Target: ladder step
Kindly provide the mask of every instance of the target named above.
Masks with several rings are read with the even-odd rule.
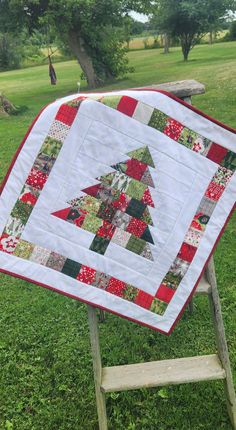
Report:
[[[203,275],[201,279],[195,292],[195,294],[205,294],[207,295],[211,293],[211,286],[206,279],[205,275]]]
[[[223,368],[217,355],[213,354],[214,355],[197,356],[193,357],[165,360],[127,365],[108,367],[103,368],[102,377],[101,390],[104,392],[112,392],[160,386],[187,383],[210,380],[225,379],[225,371]]]

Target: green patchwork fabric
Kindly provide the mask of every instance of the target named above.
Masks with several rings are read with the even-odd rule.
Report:
[[[146,244],[146,242],[139,238],[133,235],[132,234],[126,246],[126,250],[127,249],[139,255],[141,254]]]
[[[126,191],[126,194],[135,199],[140,200],[142,199],[144,193],[147,188],[146,184],[144,184],[134,179],[133,178],[130,182]]]
[[[101,204],[99,200],[89,195],[86,196],[80,199],[79,203],[79,207],[83,210],[90,213],[95,215],[97,214]]]
[[[62,146],[62,142],[58,140],[54,139],[50,137],[47,137],[42,145],[40,153],[44,153],[45,155],[57,157],[60,151]]]
[[[96,217],[91,214],[87,214],[83,222],[82,227],[83,229],[95,234],[99,228],[102,224],[102,220],[100,218]]]
[[[61,271],[64,274],[76,279],[79,273],[81,266],[81,264],[74,261],[70,259],[66,259],[65,263]]]
[[[149,229],[147,226],[143,233],[141,237],[141,239],[142,239],[147,242],[154,244],[154,242]]]
[[[168,305],[168,304],[156,298],[153,299],[151,306],[149,310],[160,315],[162,315],[164,314],[166,309]]]
[[[232,170],[234,172],[236,169],[236,154],[234,152],[230,151],[228,151],[226,156],[221,164],[222,166],[227,168],[228,169]]]
[[[107,248],[110,242],[110,240],[104,238],[99,236],[95,236],[89,249],[102,255],[104,255]]]
[[[121,97],[122,96],[106,96],[101,99],[101,103],[112,108],[116,109],[120,101]]]
[[[126,213],[134,217],[141,219],[143,215],[146,208],[146,205],[141,202],[137,200],[132,198],[126,210]]]
[[[107,204],[103,202],[102,202],[99,209],[97,216],[106,221],[110,222],[112,221],[114,217],[116,212],[116,208],[115,208],[111,205]]]
[[[11,215],[13,218],[17,218],[21,220],[22,224],[26,224],[31,213],[34,207],[19,200],[18,200],[13,209]]]
[[[162,283],[166,284],[171,288],[175,290],[177,289],[179,285],[182,280],[182,277],[179,273],[178,275],[173,273],[169,271],[166,275],[162,282]]]
[[[71,107],[78,108],[81,104],[83,101],[83,99],[77,100],[76,99],[71,101],[70,101],[66,103],[66,105]]]
[[[133,302],[135,302],[134,301],[138,294],[139,290],[131,285],[127,284],[126,285],[122,293],[122,297],[126,300]]]
[[[23,240],[20,240],[17,245],[15,249],[14,254],[16,256],[25,259],[29,259],[30,256],[33,251],[34,247],[34,245],[33,244]]]
[[[186,127],[181,131],[181,133],[179,139],[179,143],[180,143],[185,146],[189,148],[192,148],[193,145],[195,140],[197,139],[198,135],[197,133],[191,130]]]
[[[148,125],[162,132],[163,132],[167,124],[168,116],[162,112],[157,109],[154,109],[150,120]]]
[[[128,152],[127,155],[131,158],[138,160],[154,168],[155,168],[155,166],[151,155],[148,147],[142,147],[133,151]]]
[[[112,166],[111,167],[122,173],[126,173],[127,168],[127,164],[123,162],[119,163],[118,163]]]
[[[110,186],[111,185],[114,178],[114,173],[111,173],[106,175],[99,177],[101,178],[98,178],[99,182],[100,180],[102,184],[106,186]]]
[[[149,211],[147,207],[146,207],[140,219],[146,223],[146,224],[153,225],[153,222]]]

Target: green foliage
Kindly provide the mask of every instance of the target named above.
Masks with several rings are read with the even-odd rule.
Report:
[[[156,9],[152,18],[156,24],[157,28],[161,31],[179,39],[181,43],[184,59],[187,60],[190,50],[199,42],[203,35],[209,31],[216,30],[219,26],[222,20],[224,20],[224,16],[229,9],[234,10],[236,6],[235,0],[156,0]]]
[[[20,48],[19,41],[14,38],[11,34],[5,33],[0,33],[0,71],[2,70],[15,69],[20,67],[20,63],[22,58],[22,54]]]
[[[233,21],[230,26],[229,33],[229,40],[236,40],[236,21]]]
[[[61,0],[2,0],[0,3],[0,29],[5,28],[8,24],[14,33],[25,25],[31,33],[41,25],[45,26],[54,32],[63,43],[77,58],[82,68],[84,74],[90,86],[95,86],[101,84],[108,78],[113,78],[122,75],[130,70],[127,66],[127,60],[125,57],[125,52],[122,46],[124,39],[127,39],[127,32],[119,32],[119,28],[129,27],[128,23],[127,12],[132,9],[142,12],[150,6],[150,1],[116,0],[71,0],[67,1]]]

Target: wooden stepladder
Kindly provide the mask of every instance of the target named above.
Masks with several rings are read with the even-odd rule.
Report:
[[[99,430],[108,430],[106,408],[105,394],[111,392],[115,392],[135,389],[187,383],[212,380],[223,380],[227,407],[233,430],[236,430],[236,399],[231,370],[228,350],[222,316],[221,307],[217,286],[213,257],[212,257],[209,262],[199,284],[195,294],[202,294],[208,296],[214,328],[216,341],[217,353],[209,355],[164,360],[134,364],[108,367],[102,367],[99,338],[97,311],[95,307],[88,305],[88,314],[93,364],[97,407],[99,426]],[[204,93],[205,91],[204,86],[194,81],[182,81],[153,87],[166,90],[175,94],[179,97],[185,99],[190,103],[192,95]]]

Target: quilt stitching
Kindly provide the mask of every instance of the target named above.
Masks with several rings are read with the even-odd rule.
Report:
[[[70,222],[82,229],[86,230],[95,235],[89,249],[104,256],[110,242],[113,242],[113,235],[116,244],[146,259],[153,260],[151,249],[149,244],[155,244],[148,226],[153,224],[150,213],[148,209],[148,205],[155,207],[147,184],[147,178],[143,179],[145,173],[148,174],[149,187],[154,187],[154,186],[148,166],[143,160],[147,161],[150,165],[154,165],[149,149],[145,147],[132,152],[132,158],[111,166],[115,171],[95,179],[101,182],[100,183],[82,190],[87,196],[75,198],[67,203],[71,205],[51,214],[65,221]],[[128,238],[122,231],[118,234],[119,229],[130,234]],[[84,210],[84,216],[80,217]]]
[[[61,255],[23,240],[20,237],[32,210],[45,184],[64,141],[76,116],[79,106],[86,97],[78,98],[60,107],[54,121],[30,172],[22,191],[13,209],[0,239],[0,250],[25,259],[30,259],[79,280],[86,284],[96,286],[159,314],[163,315],[169,302],[187,271],[194,257],[206,227],[217,203],[236,169],[236,154],[232,151],[225,148],[215,143],[184,126],[155,108],[151,109],[144,103],[127,96],[118,96],[114,98],[106,96],[97,100],[115,109],[142,122],[142,116],[140,112],[144,111],[146,124],[162,132],[186,147],[203,155],[220,165],[208,187],[191,224],[177,256],[163,280],[155,296],[149,294],[117,279],[68,259]],[[138,219],[145,223],[151,223],[151,218],[147,206],[151,206],[152,201],[150,193],[139,187],[134,197],[126,193],[131,181],[138,179],[132,176],[132,165],[130,172],[130,177],[127,173],[128,166],[126,161],[125,165],[127,177],[123,183],[119,177],[112,178],[113,187],[121,182],[117,204],[121,212],[125,209],[132,218],[132,222],[136,225],[133,214],[139,213]],[[109,239],[121,236],[126,232],[126,242],[143,253],[151,251],[147,247],[147,232],[144,240],[131,233],[118,229],[112,234],[110,228]],[[136,156],[132,153],[133,158],[152,167],[148,151],[142,148]],[[98,213],[97,206],[90,204],[88,213],[83,207],[80,213],[81,219],[77,222],[82,224],[91,210]],[[104,226],[103,235],[97,235],[98,240],[108,241],[106,234],[106,226]],[[152,186],[148,172],[148,185]],[[138,172],[140,182],[147,183],[140,180],[141,170]],[[105,181],[105,186],[112,185]],[[136,233],[141,230],[141,223]],[[130,193],[134,193],[133,189],[132,185]],[[139,110],[139,115],[134,114]],[[145,247],[141,248],[144,241]],[[141,190],[144,190],[141,198]],[[139,200],[135,198],[138,194]]]

